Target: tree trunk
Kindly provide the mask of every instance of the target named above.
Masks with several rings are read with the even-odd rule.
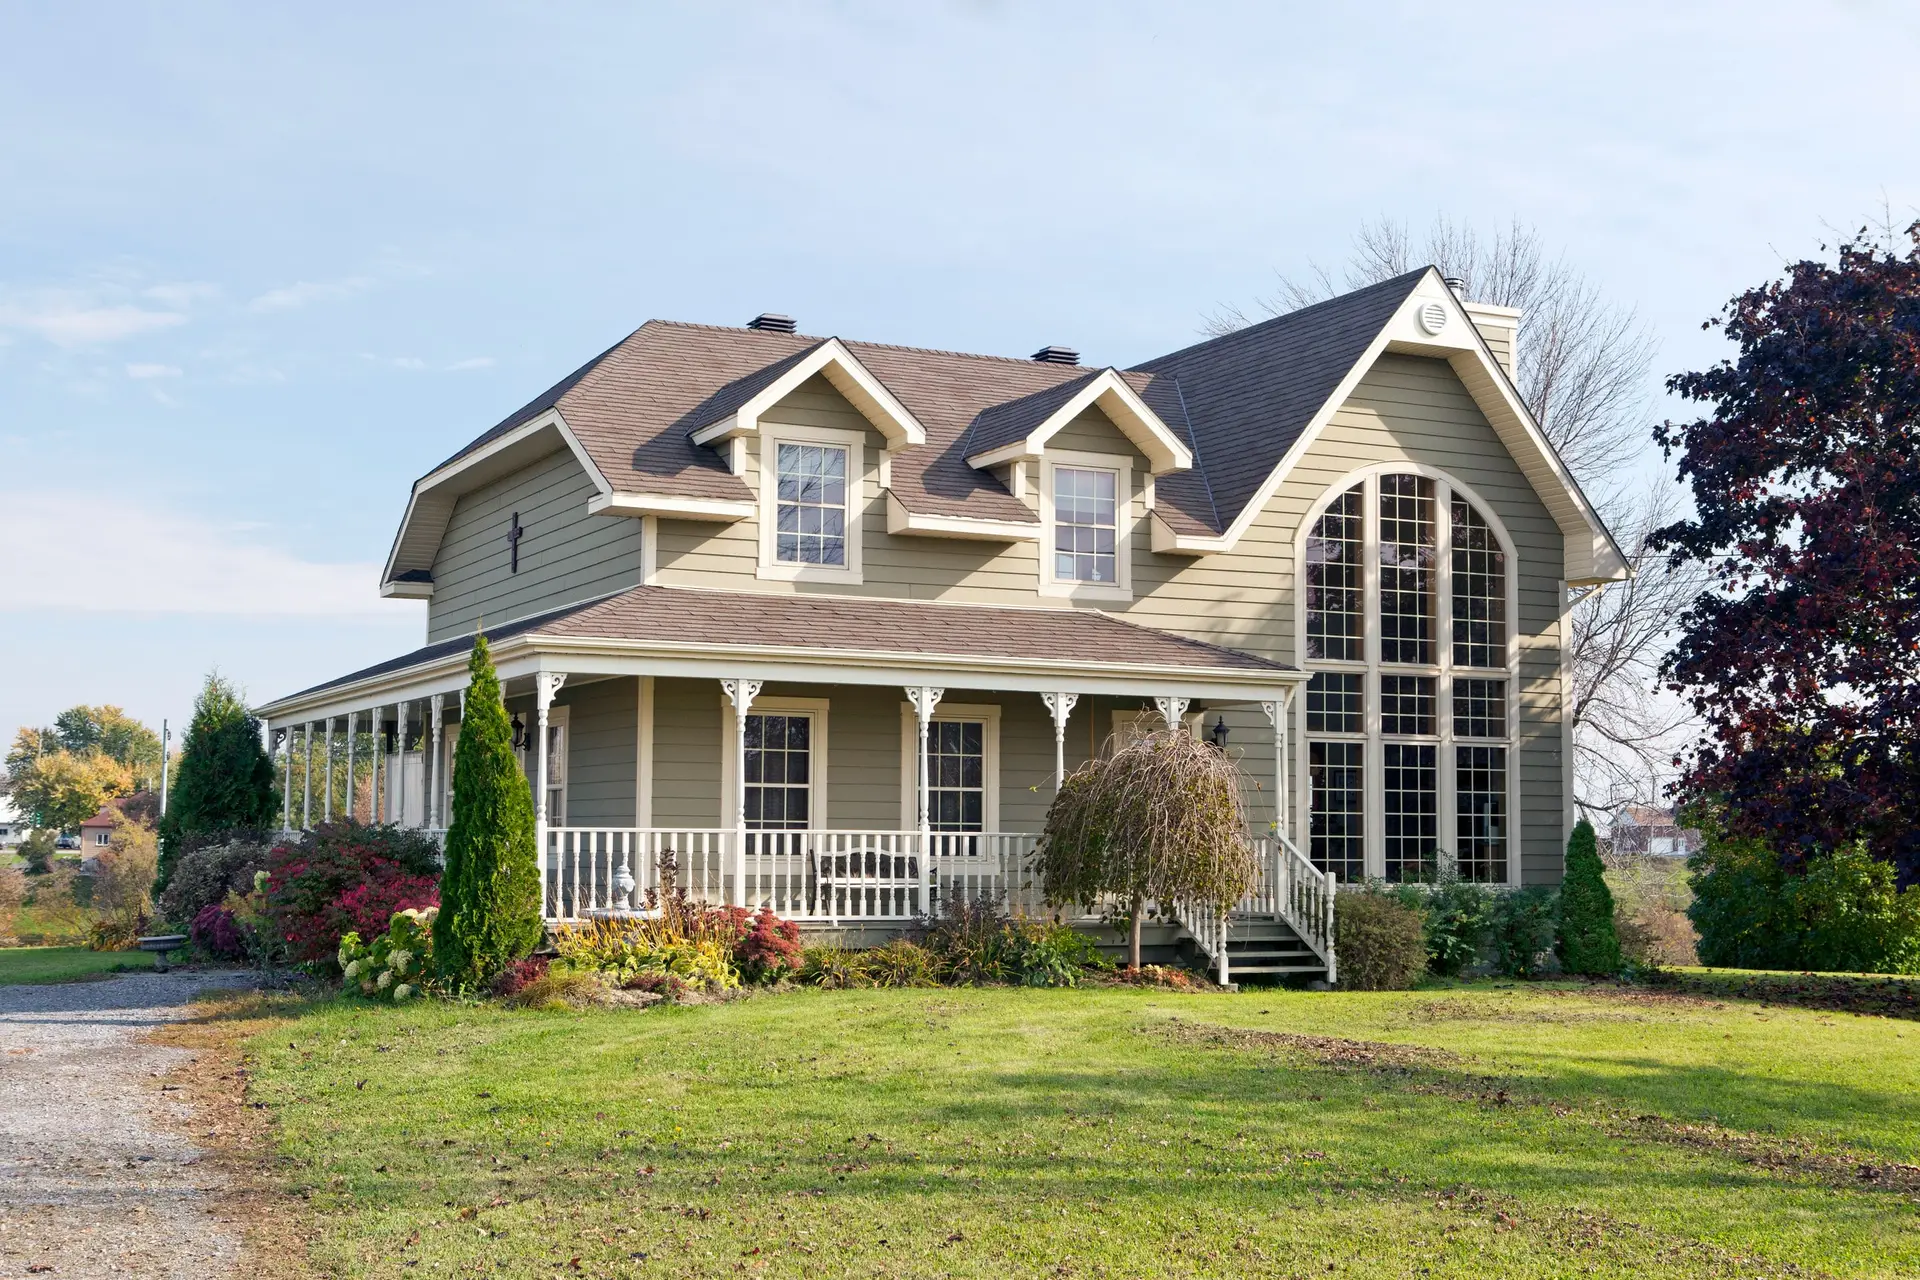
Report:
[[[1131,969],[1138,970],[1141,966],[1142,935],[1144,899],[1137,899],[1132,903],[1130,917],[1128,962]]]

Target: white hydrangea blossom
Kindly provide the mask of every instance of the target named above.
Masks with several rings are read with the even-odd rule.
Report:
[[[393,975],[391,970],[383,970],[378,976],[376,980],[377,989],[384,990],[393,983]]]
[[[397,949],[390,952],[389,963],[391,969],[397,971],[404,971],[410,964],[413,958],[413,954],[403,949]]]
[[[345,964],[343,974],[344,980],[351,981],[358,977],[362,969],[362,961],[354,960]]]
[[[402,983],[394,987],[393,997],[396,1002],[403,1001],[409,998],[413,993],[413,988],[410,984]]]

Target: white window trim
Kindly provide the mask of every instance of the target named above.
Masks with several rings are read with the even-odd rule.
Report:
[[[1404,460],[1378,463],[1356,470],[1330,484],[1306,512],[1296,530],[1293,565],[1296,656],[1303,670],[1366,672],[1365,767],[1365,866],[1368,877],[1384,875],[1384,741],[1380,718],[1382,672],[1436,677],[1436,736],[1416,738],[1396,735],[1394,741],[1438,744],[1439,844],[1444,862],[1457,857],[1457,774],[1452,719],[1452,614],[1451,497],[1464,496],[1487,521],[1506,559],[1505,607],[1508,620],[1506,662],[1504,668],[1459,668],[1466,678],[1504,678],[1507,686],[1507,738],[1466,740],[1467,745],[1503,746],[1507,750],[1508,885],[1522,885],[1523,827],[1521,796],[1520,669],[1518,585],[1520,562],[1514,543],[1497,510],[1471,487],[1440,469]],[[1379,477],[1388,474],[1415,474],[1434,481],[1437,548],[1435,583],[1435,664],[1382,664],[1380,657],[1379,576]],[[1308,660],[1305,654],[1307,607],[1304,577],[1306,544],[1312,528],[1332,502],[1356,484],[1362,485],[1363,539],[1364,663]],[[1311,796],[1305,688],[1295,702],[1294,734],[1301,746],[1294,763],[1300,849],[1308,853]],[[1314,739],[1355,741],[1352,735],[1315,734]],[[1566,810],[1572,811],[1571,791],[1561,797]]]
[[[830,703],[826,698],[776,697],[755,697],[748,714],[808,714],[812,717],[809,818],[808,829],[827,829],[828,771],[828,716]],[[737,724],[732,702],[721,692],[718,699],[722,723],[721,826],[730,828],[735,820],[736,774],[739,753]]]
[[[1000,730],[1002,707],[997,704],[948,704],[943,702],[937,706],[931,721],[979,721],[983,723],[983,833],[999,832],[1000,774]],[[901,829],[917,829],[918,820],[918,720],[912,704],[902,702],[900,706],[901,720],[901,790]]]
[[[865,539],[865,519],[869,503],[865,463],[865,434],[850,430],[767,423],[760,434],[759,459],[759,560],[756,577],[766,580],[860,584],[863,580],[862,545]],[[778,494],[777,471],[778,446],[782,443],[826,445],[848,450],[846,533],[847,564],[843,567],[786,563],[778,560],[776,543]]]
[[[1040,499],[1042,522],[1039,594],[1076,600],[1133,600],[1131,568],[1137,519],[1132,477],[1132,459],[1126,456],[1049,450],[1041,461]],[[1116,583],[1110,586],[1055,578],[1055,470],[1062,465],[1070,469],[1116,471]]]

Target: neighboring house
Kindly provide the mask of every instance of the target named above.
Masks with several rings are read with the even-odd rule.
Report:
[[[0,793],[0,847],[12,847],[23,843],[31,831],[31,825],[26,816],[15,805],[10,796]]]
[[[83,865],[88,865],[109,846],[113,831],[121,811],[118,803],[109,801],[93,816],[80,823],[79,834]]]
[[[1059,775],[1143,723],[1202,723],[1242,756],[1265,872],[1249,916],[1283,919],[1313,950],[1295,969],[1327,958],[1328,878],[1424,879],[1448,864],[1478,882],[1557,882],[1569,818],[1562,631],[1569,588],[1625,576],[1621,553],[1520,400],[1509,375],[1517,312],[1462,302],[1429,268],[1125,369],[1084,367],[1058,346],[1022,360],[799,336],[777,315],[739,329],[650,321],[416,481],[382,578],[383,593],[428,602],[426,646],[261,707],[283,743],[380,733],[380,812],[429,827],[445,823],[451,753],[473,629],[485,625],[535,787],[550,917],[625,904],[623,873],[650,885],[667,850],[684,887],[813,922],[896,924],[946,893],[987,890],[1030,901],[1025,866]],[[329,817],[341,801],[287,789],[290,825]],[[1182,918],[1212,959],[1224,952],[1216,923]]]
[[[1619,854],[1684,857],[1698,851],[1704,841],[1700,830],[1680,826],[1675,814],[1669,810],[1646,807],[1628,807],[1614,820],[1610,833],[1613,851]]]

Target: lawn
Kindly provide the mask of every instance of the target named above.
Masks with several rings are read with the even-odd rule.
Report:
[[[31,984],[67,981],[126,971],[153,969],[152,956],[138,952],[95,952],[82,947],[0,947],[0,985]]]
[[[391,1008],[331,1002],[302,1007],[251,1040],[251,1098],[276,1116],[289,1190],[303,1197],[317,1263],[331,1274],[547,1276],[1479,1276],[1914,1275],[1919,1266],[1920,1146],[1920,1023],[1675,995],[1479,985],[1401,994],[1255,992],[1194,996],[1124,989],[802,992],[701,1007],[567,1014],[427,1003]]]

